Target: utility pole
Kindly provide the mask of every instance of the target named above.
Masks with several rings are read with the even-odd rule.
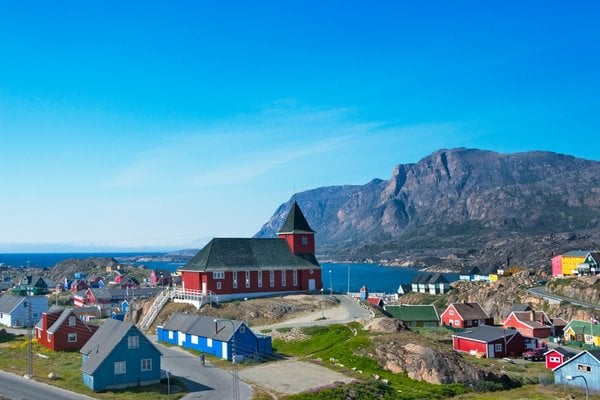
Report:
[[[28,339],[28,365],[27,374],[28,378],[33,378],[33,348],[32,341],[33,343],[32,310],[32,306],[31,297],[29,294],[29,287],[27,293],[27,298],[26,302],[27,310]]]
[[[233,389],[233,400],[239,400],[239,382],[238,369],[236,361],[236,356],[235,327],[235,323],[231,320],[219,319],[215,319],[215,328],[218,333],[218,322],[229,322],[232,327],[232,343],[231,347],[232,365]]]

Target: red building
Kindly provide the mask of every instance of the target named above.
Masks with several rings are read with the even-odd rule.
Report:
[[[72,309],[66,309],[54,308],[42,314],[42,318],[35,326],[37,339],[40,344],[53,351],[58,351],[79,350],[87,342],[97,329],[97,327],[89,325],[82,320],[74,313]]]
[[[523,352],[537,347],[537,339],[524,337],[515,330],[507,330],[502,328],[489,326],[484,325],[476,328],[466,330],[462,332],[452,335],[454,350],[474,354],[481,354],[488,358],[501,358],[509,356],[513,357],[520,356]]]
[[[321,268],[314,255],[315,251],[314,231],[310,227],[295,200],[277,238],[214,238],[184,266],[180,268],[183,290],[199,293],[206,295],[210,293],[217,295],[221,300],[293,292],[305,292],[316,291],[322,289]]]
[[[518,312],[512,311],[503,323],[503,327],[506,329],[514,329],[523,335],[528,337],[543,338],[547,338],[555,334],[555,329],[553,323],[544,312],[531,310],[529,311]]]
[[[550,350],[544,353],[546,364],[546,368],[552,369],[560,365],[571,358],[576,354],[566,349],[561,347],[550,349]]]
[[[482,308],[478,303],[453,303],[448,306],[444,312],[440,316],[443,326],[447,326],[455,328],[466,328],[475,327],[483,325],[493,325],[493,320]]]

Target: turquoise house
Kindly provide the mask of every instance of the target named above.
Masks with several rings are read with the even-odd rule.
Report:
[[[85,385],[97,392],[115,389],[120,389],[132,386],[142,386],[160,382],[161,372],[160,358],[162,354],[138,328],[132,324],[115,319],[107,319],[81,350],[82,358],[82,378]]]
[[[581,352],[557,367],[553,368],[555,384],[562,384],[576,386],[586,390],[586,386],[593,391],[600,391],[600,350],[587,350]]]

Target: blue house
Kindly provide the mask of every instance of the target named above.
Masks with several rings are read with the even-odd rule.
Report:
[[[127,387],[148,385],[160,382],[161,372],[160,359],[161,353],[137,327],[129,323],[120,321],[116,319],[107,319],[79,352],[82,353],[82,378],[85,385],[96,391],[103,391],[113,389],[121,389]]]
[[[585,389],[587,384],[590,390],[600,391],[600,350],[587,350],[581,352],[553,369],[554,374],[555,384],[566,384],[579,387]]]
[[[158,341],[164,342],[195,350],[227,360],[231,360],[234,353],[237,362],[242,361],[245,356],[263,356],[272,354],[271,340],[270,336],[256,334],[241,321],[215,319],[214,317],[174,313],[164,325],[157,327],[157,337]]]

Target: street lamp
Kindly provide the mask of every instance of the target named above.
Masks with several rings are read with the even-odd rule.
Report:
[[[330,284],[330,297],[332,294],[332,270],[329,270]]]
[[[232,365],[233,387],[233,400],[239,400],[239,382],[237,365],[235,361],[235,355],[236,357],[235,350],[236,350],[235,343],[235,325],[232,320],[222,319],[214,319],[215,327],[215,333],[218,333],[218,322],[229,322],[232,327],[232,343],[231,347]]]
[[[587,380],[583,375],[568,375],[564,378],[566,378],[566,380],[571,381],[575,379],[576,378],[581,378],[584,380],[586,393],[586,400],[589,400],[589,392]]]

